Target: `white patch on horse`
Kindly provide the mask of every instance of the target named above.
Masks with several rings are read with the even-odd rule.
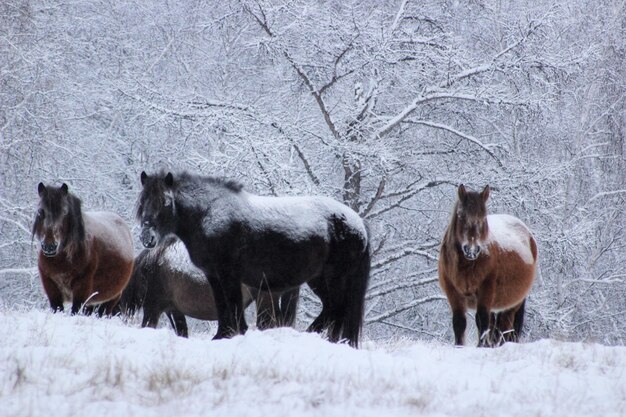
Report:
[[[202,283],[206,283],[206,278],[203,272],[192,263],[187,249],[183,242],[179,240],[164,250],[162,257],[159,261],[159,265],[169,264],[170,268],[188,275],[189,277]]]
[[[525,224],[520,220],[514,216],[503,214],[487,215],[489,231],[488,243],[492,242],[497,245],[502,249],[506,251],[514,251],[520,256],[525,263],[532,264],[535,262],[530,246],[530,239],[531,233]]]
[[[245,220],[254,228],[261,230],[273,230],[280,231],[294,240],[304,240],[312,236],[320,236],[327,240],[329,239],[328,230],[328,220],[333,215],[345,218],[346,223],[351,229],[360,234],[365,242],[367,241],[367,234],[365,226],[358,214],[346,206],[328,197],[281,197],[259,196],[243,192],[244,197],[248,204],[244,206],[246,211]]]

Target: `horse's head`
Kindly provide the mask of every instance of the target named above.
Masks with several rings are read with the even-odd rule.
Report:
[[[59,253],[75,239],[79,241],[84,238],[84,229],[80,209],[81,204],[79,199],[71,195],[68,191],[68,186],[64,183],[59,187],[46,187],[43,183],[39,183],[38,188],[39,202],[32,232],[39,239],[42,253],[48,257],[53,257]],[[75,215],[80,218],[74,219]]]
[[[489,196],[490,190],[488,185],[480,192],[467,191],[463,184],[458,187],[458,202],[456,208],[455,218],[456,226],[456,238],[465,258],[469,260],[476,260],[484,248],[488,233],[487,214],[486,202]]]
[[[167,235],[174,232],[176,215],[176,208],[174,196],[174,179],[172,174],[148,176],[145,172],[141,172],[141,181],[143,188],[139,197],[136,216],[142,228],[140,238],[144,247],[149,248],[155,247],[160,240]]]

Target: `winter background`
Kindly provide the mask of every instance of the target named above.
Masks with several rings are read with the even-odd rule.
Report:
[[[626,9],[623,1],[338,1],[212,1],[0,0],[0,415],[96,414],[161,415],[384,415],[623,415],[626,407],[626,163],[625,129],[626,55]],[[165,323],[159,330],[138,329],[138,321],[50,315],[36,269],[36,249],[30,233],[37,197],[37,183],[67,184],[87,208],[118,211],[138,235],[132,213],[140,187],[139,173],[164,168],[235,178],[250,191],[265,195],[326,195],[346,203],[370,223],[374,255],[366,307],[363,350],[356,351],[301,332],[320,309],[316,297],[303,290],[296,330],[254,331],[228,341],[210,342],[214,323],[192,322],[189,341],[177,338]],[[492,187],[489,211],[518,215],[532,230],[539,245],[539,274],[528,299],[523,343],[495,349],[453,348],[450,311],[435,278],[438,249],[460,182],[472,188]]]

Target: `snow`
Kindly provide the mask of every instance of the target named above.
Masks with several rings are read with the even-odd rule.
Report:
[[[328,224],[327,220],[332,214],[342,215],[346,218],[347,224],[367,241],[367,233],[364,223],[358,214],[345,205],[327,197],[282,197],[260,196],[243,192],[249,205],[250,213],[246,218],[261,229],[268,229],[281,230],[290,235],[295,240],[304,239],[311,235],[328,236]]]
[[[195,334],[189,339],[177,338],[169,328],[140,329],[117,318],[103,319],[32,311],[0,311],[0,416],[48,416],[53,409],[55,417],[80,415],[101,416],[160,416],[164,415],[205,416],[402,416],[406,415],[443,416],[623,416],[626,409],[626,348],[546,340],[525,344],[509,344],[497,349],[455,348],[449,344],[402,340],[366,342],[361,351],[329,343],[317,335],[284,329],[261,332],[254,330],[230,340],[210,341],[211,334]]]
[[[503,214],[487,215],[489,231],[488,241],[495,243],[504,250],[517,252],[526,264],[533,264],[535,260],[531,251],[529,242],[530,232],[526,225],[520,220],[514,216]]]
[[[162,265],[166,263],[173,269],[181,272],[185,274],[190,278],[203,283],[207,283],[205,274],[200,269],[195,266],[191,260],[187,249],[182,241],[178,240],[176,242],[166,248],[163,252],[162,256],[159,260],[159,264]]]

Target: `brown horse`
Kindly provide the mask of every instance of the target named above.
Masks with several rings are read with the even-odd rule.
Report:
[[[131,276],[134,259],[134,252],[130,230],[122,218],[116,214],[108,212],[82,212],[80,199],[68,192],[66,183],[59,187],[48,187],[39,182],[38,191],[40,199],[32,233],[37,236],[41,246],[38,258],[38,266],[43,286],[53,311],[62,311],[64,302],[72,302],[71,314],[77,314],[84,305],[86,313],[91,313],[96,305],[100,305],[99,313],[111,314]]]
[[[461,184],[458,189],[458,200],[455,206],[440,249],[439,264],[439,282],[451,306],[455,344],[463,346],[466,326],[466,312],[468,308],[476,310],[476,322],[479,338],[478,346],[495,346],[507,341],[518,341],[523,323],[525,300],[535,278],[537,257],[537,245],[531,233],[521,220],[509,215],[487,215],[486,204],[490,190],[488,185],[480,193],[468,191]]]
[[[165,312],[177,335],[188,338],[188,328],[185,315],[200,320],[219,320],[213,290],[205,274],[192,263],[185,245],[173,235],[168,235],[155,248],[143,251],[136,257],[133,272],[128,285],[124,290],[119,305],[121,313],[132,317],[139,308],[143,309],[142,327],[157,327],[160,316]],[[283,293],[274,294],[241,285],[243,309],[256,300],[257,314],[257,328],[264,329],[281,326],[293,326],[296,317],[299,294],[299,287]]]

